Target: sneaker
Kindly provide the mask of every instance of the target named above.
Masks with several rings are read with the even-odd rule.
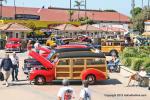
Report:
[[[9,85],[7,81],[5,86],[8,87]]]

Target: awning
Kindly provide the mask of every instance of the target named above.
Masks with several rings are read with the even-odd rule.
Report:
[[[80,31],[80,28],[75,26],[71,24],[64,24],[60,25],[53,28],[56,29],[63,31]]]
[[[0,29],[1,31],[12,32],[28,32],[33,31],[31,29],[27,27],[17,23],[10,23],[2,25],[1,24]]]
[[[79,26],[79,28],[83,31],[102,31],[98,28],[91,25],[87,24],[85,25]]]

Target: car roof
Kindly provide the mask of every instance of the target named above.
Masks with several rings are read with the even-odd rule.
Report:
[[[102,42],[124,42],[124,40],[102,40]]]
[[[104,54],[105,53],[100,52],[100,53],[86,52],[73,52],[71,53],[63,53],[59,54],[59,56],[57,57],[62,58],[77,58],[88,57],[101,58],[106,58]]]
[[[87,46],[86,45],[74,44],[72,45],[61,45],[56,47],[56,49],[67,48],[87,48]]]
[[[66,52],[79,51],[91,51],[92,48],[90,47],[86,47],[88,48],[65,48],[59,49],[55,49],[56,53]]]

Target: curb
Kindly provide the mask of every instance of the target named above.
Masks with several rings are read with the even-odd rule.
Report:
[[[134,71],[128,68],[123,65],[119,67],[124,70],[133,74],[137,72],[135,71]]]

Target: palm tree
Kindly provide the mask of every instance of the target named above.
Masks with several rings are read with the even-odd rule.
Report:
[[[78,7],[78,20],[79,22],[80,14],[80,10],[82,6],[86,6],[83,4],[81,4],[85,2],[83,1],[75,1],[75,5],[73,6]]]
[[[68,13],[70,17],[70,21],[72,21],[72,17],[75,11],[73,10],[68,10]]]

